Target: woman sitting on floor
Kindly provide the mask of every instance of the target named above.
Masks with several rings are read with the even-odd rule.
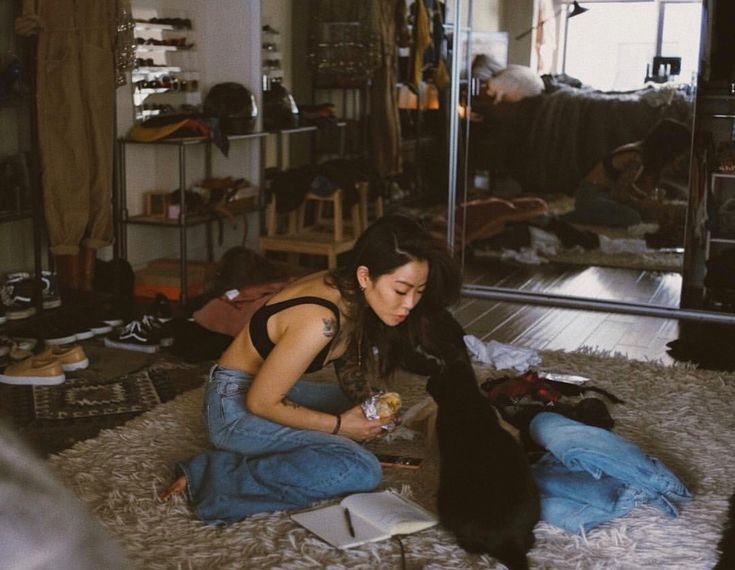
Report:
[[[671,119],[664,119],[657,123],[642,140],[618,147],[598,162],[582,181],[576,191],[574,210],[561,217],[567,222],[615,227],[625,227],[647,221],[657,221],[661,225],[672,225],[674,220],[669,220],[685,210],[674,212],[661,202],[657,193],[662,173],[665,168],[675,165],[685,157],[691,145],[691,130],[684,124]],[[678,221],[683,225],[683,219]]]
[[[382,474],[377,458],[360,444],[379,437],[394,418],[368,420],[359,404],[372,394],[369,378],[387,379],[398,368],[408,346],[431,348],[429,320],[457,300],[462,279],[445,246],[412,220],[398,215],[378,219],[359,238],[351,254],[351,262],[328,273],[316,273],[289,284],[259,309],[212,368],[206,390],[204,408],[209,438],[216,449],[177,463],[178,479],[161,495],[162,499],[187,491],[197,518],[215,524],[234,522],[254,513],[298,508],[339,495],[372,490],[381,482]],[[339,384],[303,380],[301,376],[333,363]]]

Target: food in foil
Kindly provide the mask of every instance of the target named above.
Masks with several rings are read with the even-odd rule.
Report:
[[[380,392],[371,396],[361,404],[365,416],[369,419],[386,419],[395,415],[401,406],[401,398],[399,394],[395,392]],[[392,429],[396,423],[392,422],[383,426],[384,429]]]

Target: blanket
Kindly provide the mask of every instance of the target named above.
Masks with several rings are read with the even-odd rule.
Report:
[[[691,119],[692,103],[684,92],[669,88],[653,88],[621,93],[567,87],[543,96],[532,121],[524,150],[525,156],[519,163],[525,165],[516,174],[526,192],[543,196],[553,193],[573,194],[578,183],[602,157],[618,146],[641,139],[653,125],[663,118],[670,118],[685,122]]]

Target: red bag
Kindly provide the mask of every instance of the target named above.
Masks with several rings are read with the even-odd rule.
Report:
[[[219,297],[211,300],[200,309],[193,313],[194,320],[203,327],[209,330],[235,337],[249,321],[254,312],[276,293],[281,290],[295,278],[289,277],[265,283],[245,287],[239,290],[234,289],[225,293]]]

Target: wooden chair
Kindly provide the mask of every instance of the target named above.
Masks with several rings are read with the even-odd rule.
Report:
[[[351,208],[351,228],[346,228],[343,217],[343,191],[339,189],[329,196],[321,196],[311,193],[307,194],[303,202],[297,210],[289,213],[287,228],[284,233],[278,233],[276,198],[274,194],[266,211],[266,235],[260,237],[259,246],[263,252],[273,251],[297,254],[323,255],[327,257],[328,268],[335,268],[338,254],[351,250],[363,227],[360,200]],[[315,223],[306,226],[307,209],[312,205],[316,205]],[[326,204],[331,205],[332,215],[331,219],[326,218],[323,209]],[[331,228],[324,228],[327,221],[331,223]]]

